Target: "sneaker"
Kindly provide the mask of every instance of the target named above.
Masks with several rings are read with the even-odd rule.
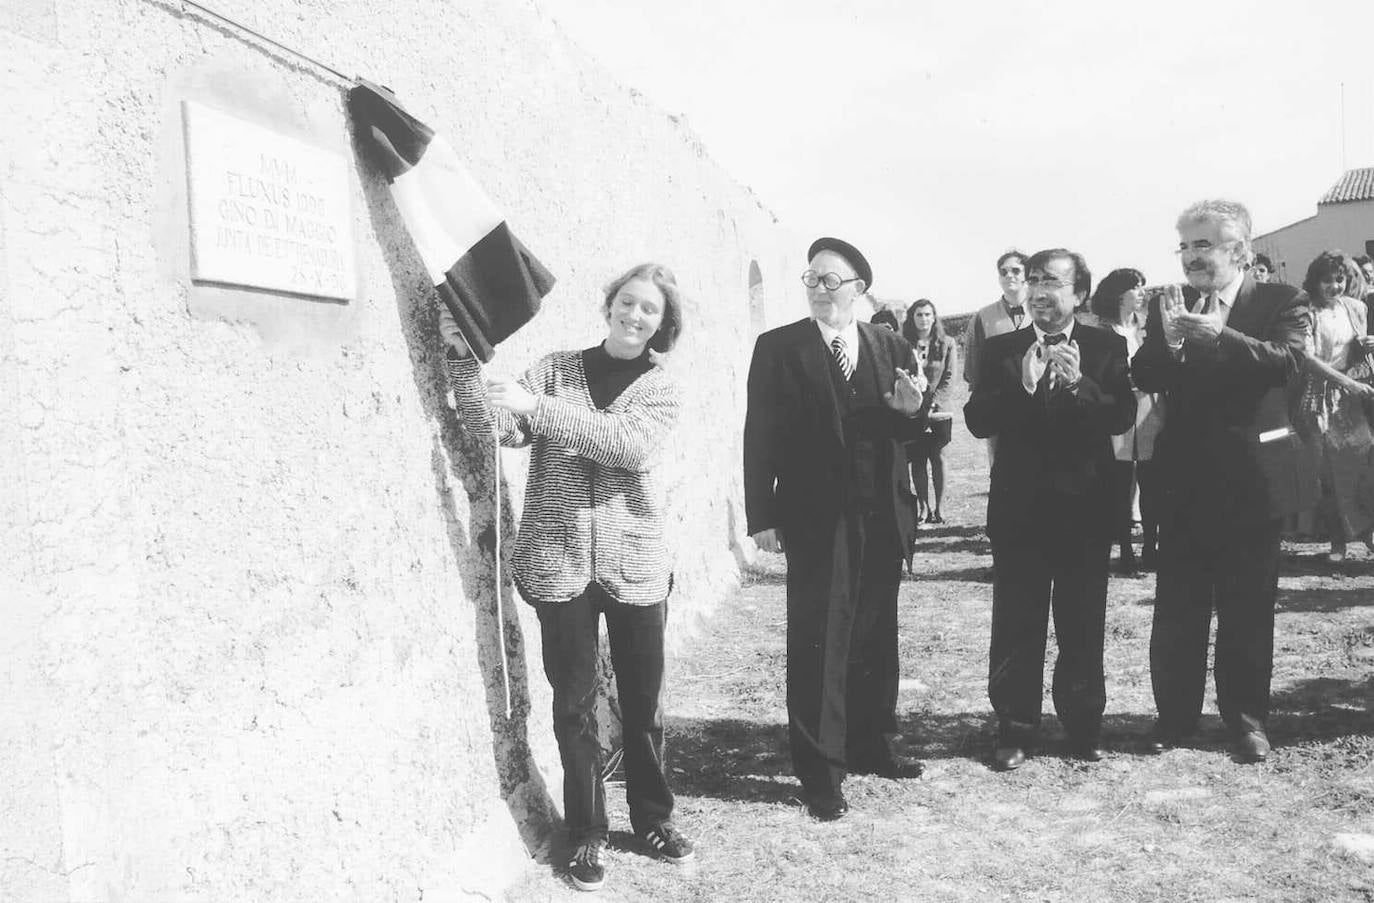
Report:
[[[692,843],[686,838],[669,822],[649,828],[640,834],[641,839],[660,857],[675,864],[689,861],[694,858],[694,849]]]
[[[568,875],[573,884],[581,891],[597,891],[604,885],[605,871],[602,861],[602,853],[607,842],[603,839],[598,838],[583,842],[577,846],[568,865]]]

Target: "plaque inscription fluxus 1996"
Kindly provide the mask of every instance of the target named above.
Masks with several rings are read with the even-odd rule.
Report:
[[[192,101],[183,101],[187,164],[192,279],[197,282],[234,286],[344,301],[355,297],[357,284],[347,162],[343,154],[276,132],[269,128]]]

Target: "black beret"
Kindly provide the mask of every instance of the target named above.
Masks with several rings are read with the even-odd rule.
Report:
[[[872,269],[869,263],[860,251],[852,245],[840,239],[832,237],[822,237],[814,241],[810,247],[807,258],[808,262],[822,251],[829,250],[835,252],[849,262],[856,272],[856,276],[864,281],[866,290],[872,288]]]

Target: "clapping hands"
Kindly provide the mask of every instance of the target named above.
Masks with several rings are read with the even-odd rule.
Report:
[[[1217,315],[1188,311],[1184,302],[1181,285],[1167,285],[1160,297],[1161,318],[1166,342],[1175,347],[1182,343],[1185,339],[1200,343],[1215,343],[1221,335],[1222,326]]]
[[[1058,387],[1075,386],[1081,379],[1081,354],[1076,341],[1067,341],[1048,347],[1047,366],[1052,375],[1053,384]]]

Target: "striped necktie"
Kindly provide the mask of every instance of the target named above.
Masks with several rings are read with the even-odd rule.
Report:
[[[854,366],[849,356],[844,338],[837,334],[830,344],[831,351],[847,382],[853,376]]]

